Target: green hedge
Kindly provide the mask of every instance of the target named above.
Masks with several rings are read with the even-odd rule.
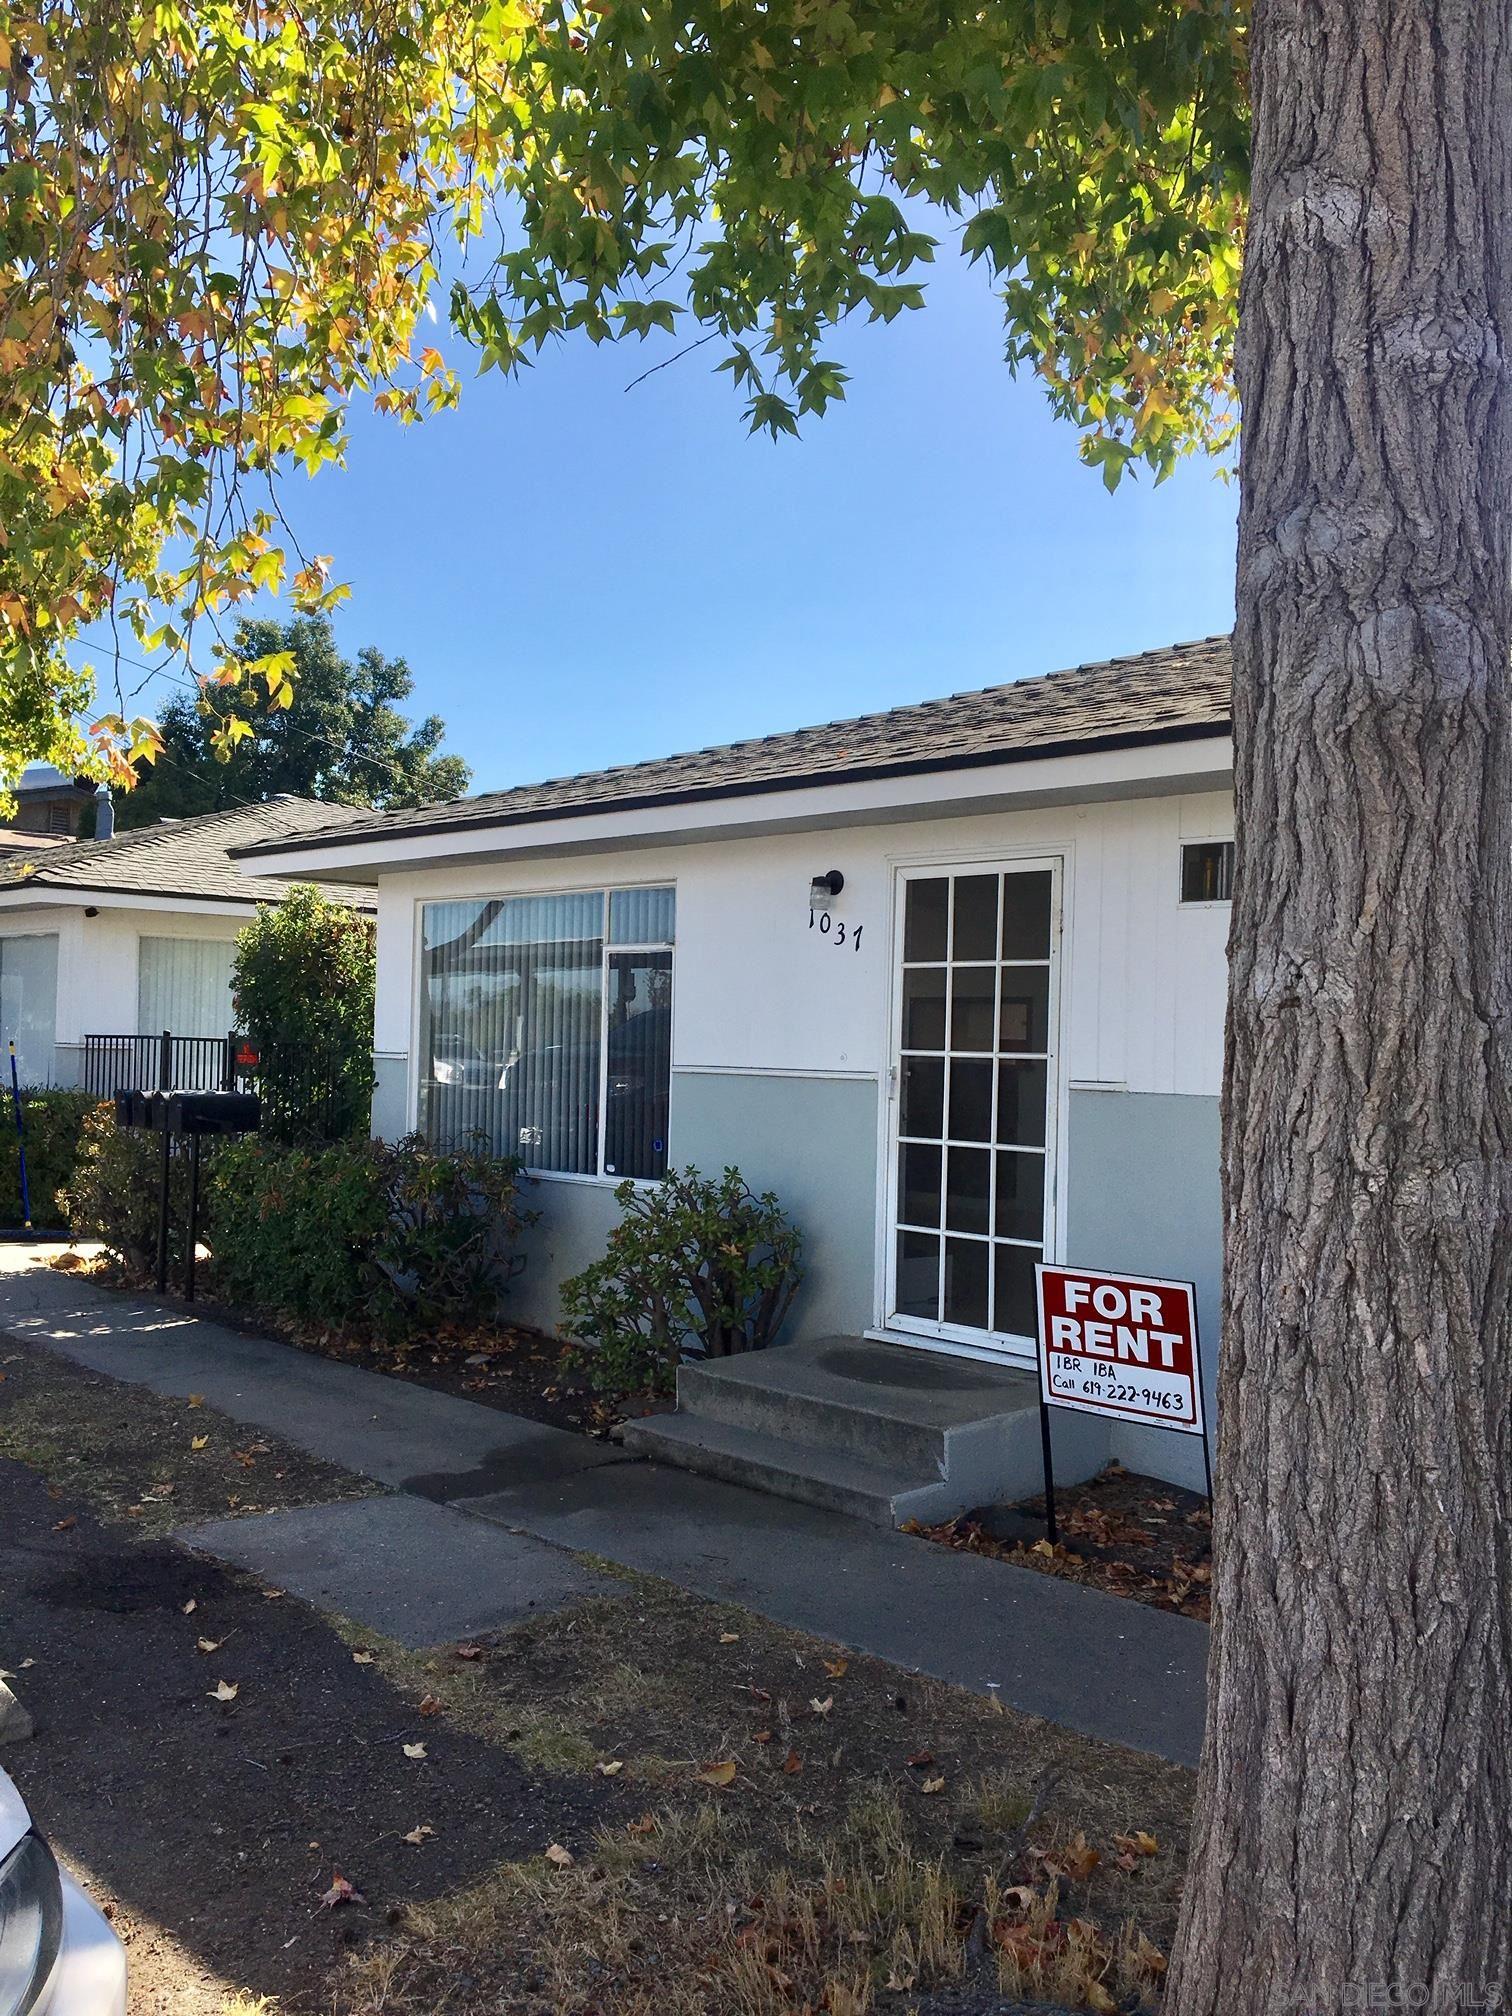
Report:
[[[67,1189],[73,1175],[85,1118],[99,1102],[88,1093],[50,1088],[23,1088],[21,1094],[26,1144],[27,1173],[33,1225],[42,1228],[60,1228],[67,1222],[60,1194]],[[7,1087],[0,1117],[0,1224],[19,1227],[23,1217],[19,1175],[19,1158],[13,1101]]]
[[[113,1104],[91,1102],[83,1117],[74,1172],[58,1198],[74,1238],[100,1241],[108,1254],[136,1274],[145,1275],[155,1265],[162,1136],[136,1129],[122,1130],[115,1125]],[[174,1270],[182,1268],[188,1199],[188,1156],[174,1153],[170,1163],[169,1258]]]
[[[315,1148],[285,1148],[254,1137],[220,1147],[206,1186],[205,1226],[214,1290],[232,1303],[292,1321],[337,1329],[368,1326],[397,1345],[446,1323],[474,1322],[491,1316],[519,1263],[515,1248],[519,1233],[535,1214],[521,1208],[518,1165],[491,1156],[435,1153],[418,1135],[393,1143],[362,1139]]]

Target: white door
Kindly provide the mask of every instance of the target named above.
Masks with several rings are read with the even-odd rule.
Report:
[[[1035,1261],[1053,1254],[1058,1097],[1056,1064],[1061,920],[1060,862],[1043,859],[900,870],[897,914],[892,1136],[887,1185],[887,1328],[904,1336],[1016,1361],[1033,1357]]]

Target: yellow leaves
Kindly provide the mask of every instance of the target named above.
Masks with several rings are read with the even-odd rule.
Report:
[[[716,1788],[725,1788],[733,1783],[737,1775],[738,1766],[733,1759],[721,1759],[704,1764],[696,1774],[696,1782]]]
[[[207,1447],[210,1439],[208,1435],[201,1435],[191,1438],[190,1449],[194,1452],[200,1452]]]
[[[218,1681],[215,1687],[207,1697],[223,1704],[229,1703],[237,1698],[239,1691],[239,1683],[229,1683],[223,1679]]]
[[[575,1864],[576,1857],[560,1843],[552,1842],[544,1852],[544,1859],[554,1867],[560,1870],[571,1869]]]

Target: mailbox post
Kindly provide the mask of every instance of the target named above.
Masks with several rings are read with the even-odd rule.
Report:
[[[153,1092],[119,1089],[115,1096],[116,1126],[161,1133],[162,1140],[157,1241],[156,1287],[159,1293],[166,1292],[168,1272],[170,1189],[173,1141],[188,1138],[190,1170],[185,1278],[185,1299],[193,1301],[200,1197],[201,1138],[206,1135],[230,1135],[257,1131],[260,1126],[260,1102],[257,1094],[226,1089],[211,1091],[173,1089],[165,1083]],[[163,1055],[168,1054],[166,1036]]]

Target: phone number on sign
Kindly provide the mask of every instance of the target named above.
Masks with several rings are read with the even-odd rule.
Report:
[[[1184,1381],[1138,1384],[1117,1380],[1072,1355],[1050,1354],[1050,1386],[1054,1393],[1110,1405],[1141,1407],[1150,1411],[1190,1416],[1193,1410],[1189,1385]]]

